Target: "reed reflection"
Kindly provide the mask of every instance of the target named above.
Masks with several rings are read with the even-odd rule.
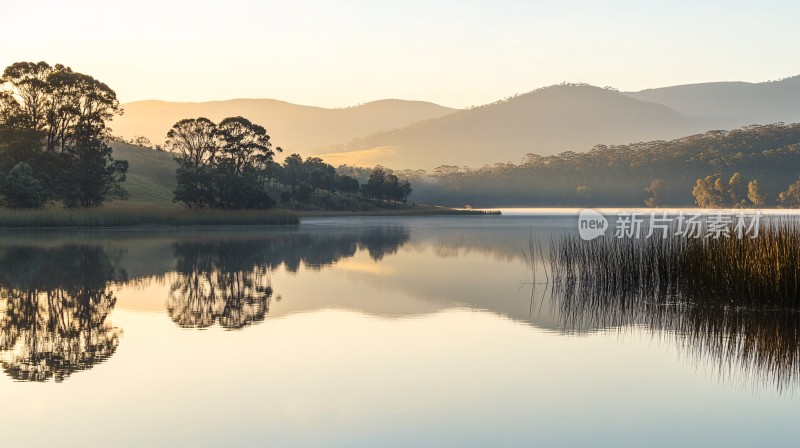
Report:
[[[749,277],[759,276],[755,282],[745,277],[732,278],[729,271],[738,271],[744,263],[740,259],[723,257],[719,253],[735,243],[754,247],[735,247],[738,255],[754,266],[761,261],[749,253],[763,243],[722,241],[690,242],[652,240],[638,241],[594,241],[587,243],[568,237],[552,243],[549,268],[554,278],[552,293],[554,308],[568,331],[585,331],[592,328],[626,327],[644,327],[656,335],[674,336],[679,345],[699,360],[708,360],[715,364],[724,376],[743,377],[772,383],[780,390],[800,385],[800,310],[794,305],[799,298],[793,284],[798,264],[779,263],[780,259],[796,259],[799,252],[795,249],[761,255],[765,261]],[[740,282],[741,289],[717,286],[726,280]],[[772,244],[776,238],[773,234],[766,242]],[[786,280],[787,270],[792,270],[790,280]]]
[[[18,247],[4,250],[0,256],[0,290],[5,303],[4,313],[0,319],[0,364],[7,375],[19,381],[46,381],[50,379],[60,382],[75,372],[89,369],[112,356],[118,347],[122,331],[106,320],[116,303],[116,297],[108,287],[111,282],[124,282],[128,277],[119,264],[119,254],[108,253],[99,246],[72,245],[51,249],[32,247]]]

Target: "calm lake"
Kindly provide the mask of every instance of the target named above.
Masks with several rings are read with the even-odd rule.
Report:
[[[507,216],[307,219],[299,226],[263,230],[6,232],[0,236],[0,398],[0,446],[623,446],[794,446],[800,438],[798,387],[798,335],[780,338],[780,344],[759,343],[771,316],[749,316],[734,329],[719,329],[688,309],[637,311],[631,315],[621,306],[583,308],[573,300],[568,307],[549,286],[546,265],[527,256],[531,234],[545,242],[576,230],[576,217],[519,214]],[[729,344],[734,332],[745,344]]]

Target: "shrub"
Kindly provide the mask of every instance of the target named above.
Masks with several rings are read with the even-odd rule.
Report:
[[[11,169],[6,177],[2,187],[2,194],[4,195],[7,206],[11,208],[40,208],[47,202],[47,196],[41,182],[34,176],[32,168],[26,163],[20,162]]]

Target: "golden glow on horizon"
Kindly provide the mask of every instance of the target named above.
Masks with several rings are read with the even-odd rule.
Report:
[[[800,64],[791,56],[800,33],[793,21],[800,13],[800,3],[774,0],[759,3],[729,2],[725,6],[679,1],[664,4],[622,0],[611,6],[586,0],[566,4],[540,1],[461,2],[450,0],[425,4],[423,15],[413,3],[304,0],[292,2],[233,0],[226,2],[195,1],[118,3],[94,0],[70,2],[11,3],[4,6],[4,25],[0,39],[14,44],[4,46],[0,66],[23,60],[60,62],[98,78],[114,88],[123,102],[154,98],[175,101],[198,101],[238,98],[275,98],[300,104],[340,107],[386,98],[426,100],[453,107],[485,104],[511,95],[565,81],[579,81],[631,90],[687,83],[729,80],[763,81],[800,73]],[[29,27],[35,21],[37,32],[31,33]]]

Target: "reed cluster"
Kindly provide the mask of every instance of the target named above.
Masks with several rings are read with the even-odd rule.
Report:
[[[723,374],[734,369],[755,379],[773,383],[780,389],[796,384],[800,378],[800,229],[797,222],[787,219],[763,224],[756,238],[687,239],[678,237],[639,239],[602,238],[587,242],[572,236],[552,241],[548,260],[553,280],[552,296],[565,327],[576,332],[591,328],[642,327],[661,335],[675,335],[680,344],[698,359],[713,360]]]
[[[637,239],[601,238],[586,242],[573,235],[551,243],[550,266],[561,288],[578,288],[586,293],[600,297],[606,295],[619,299],[634,298],[662,302],[727,305],[755,308],[800,309],[800,222],[788,220],[763,224],[757,237],[689,238],[678,237]]]

